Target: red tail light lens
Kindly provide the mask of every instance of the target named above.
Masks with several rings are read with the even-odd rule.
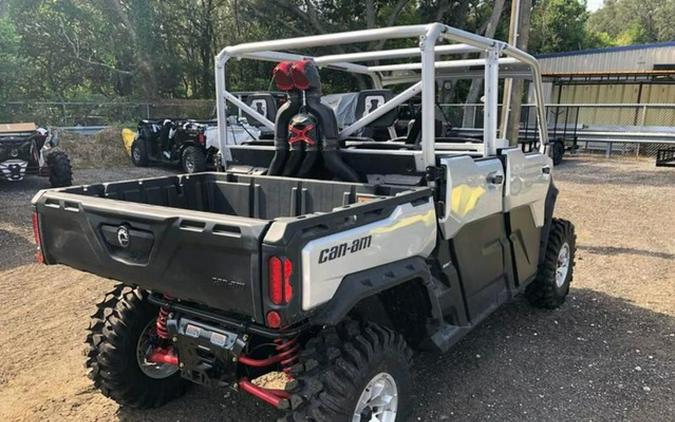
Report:
[[[36,249],[35,258],[38,263],[44,263],[44,257],[42,253],[41,247],[41,243],[39,225],[39,217],[36,211],[32,215],[32,224]]]
[[[199,133],[197,136],[197,140],[199,144],[203,145],[205,144],[205,140],[206,138],[204,133]]]
[[[277,64],[273,71],[273,79],[278,89],[282,91],[288,91],[294,88],[293,80],[291,76],[291,70],[292,62],[285,61]]]
[[[266,316],[266,323],[268,327],[273,328],[277,328],[281,327],[281,318],[280,314],[276,311],[269,311]]]
[[[306,75],[305,70],[306,65],[310,62],[306,60],[301,60],[293,63],[291,67],[291,75],[293,82],[296,88],[300,90],[307,90],[310,86],[310,82]]]
[[[283,278],[282,263],[280,258],[276,257],[271,257],[268,264],[269,280],[269,295],[270,299],[274,304],[279,305],[282,303],[283,297]]]
[[[290,259],[285,258],[283,261],[283,290],[285,303],[289,303],[293,296],[293,289],[290,280],[292,272],[293,267]]]
[[[274,305],[288,304],[292,298],[293,294],[293,289],[290,280],[292,272],[292,263],[290,259],[273,256],[269,259],[268,264],[269,298]]]

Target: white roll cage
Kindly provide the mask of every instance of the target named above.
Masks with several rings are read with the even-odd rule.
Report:
[[[225,77],[226,63],[231,57],[275,62],[306,59],[312,60],[321,68],[329,68],[368,76],[372,79],[374,87],[380,89],[387,85],[413,83],[410,87],[370,113],[342,130],[339,135],[342,139],[354,133],[389,111],[421,92],[422,123],[421,130],[421,159],[424,167],[435,165],[435,82],[437,78],[453,79],[483,76],[485,81],[484,136],[483,156],[493,156],[497,154],[498,91],[499,71],[506,78],[531,77],[534,87],[534,101],[537,106],[537,121],[540,143],[540,151],[544,153],[548,140],[540,68],[534,57],[504,42],[491,39],[438,23],[421,25],[400,26],[241,44],[224,48],[217,56],[215,62],[215,76],[218,129],[218,140],[220,151],[225,151],[227,143],[226,120],[226,99],[271,130],[275,124],[226,90]],[[415,37],[419,39],[419,48],[404,48],[320,56],[302,55],[278,50],[291,50]],[[461,54],[466,53],[483,53],[483,59],[438,60],[443,56]],[[371,66],[358,63],[367,61],[403,59],[402,63]],[[506,132],[507,110],[501,130],[503,139]],[[409,62],[408,59],[420,56],[420,62]],[[483,75],[476,74],[476,69],[482,69]],[[435,45],[444,41],[451,43],[447,45]],[[230,154],[222,154],[223,159]]]

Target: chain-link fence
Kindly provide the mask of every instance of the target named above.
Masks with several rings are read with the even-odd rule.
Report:
[[[655,156],[658,149],[664,147],[656,141],[675,142],[675,104],[549,104],[546,109],[549,138],[556,139],[576,140],[579,147],[589,151],[632,153]],[[99,102],[95,101],[79,102],[13,101],[0,103],[0,122],[18,122],[33,121],[44,126],[104,126],[116,124],[135,125],[140,119],[165,117],[180,118],[209,119],[215,117],[215,100],[163,100],[159,101],[115,102]],[[436,117],[445,120],[454,128],[479,129],[483,126],[483,103],[473,104],[439,104],[440,115]],[[524,104],[521,113],[521,138],[536,137],[535,113],[534,104]],[[501,106],[498,113],[501,117]]]
[[[618,152],[626,154],[632,153],[651,156],[656,156],[657,150],[675,143],[675,104],[548,104],[546,108],[548,130],[550,139],[565,139],[569,141],[577,140],[578,147],[589,151]],[[483,103],[477,104],[440,104],[441,117],[455,128],[470,129],[478,129],[483,127]],[[524,104],[521,113],[521,138],[529,138],[536,137],[535,113],[534,104]],[[499,116],[501,116],[501,107],[499,107]]]
[[[170,101],[143,102],[70,102],[18,101],[12,101],[0,104],[0,122],[12,122],[33,121],[41,125],[50,126],[103,126],[124,123],[137,123],[140,119],[165,117],[180,118],[209,119],[215,117],[215,100],[172,100]]]

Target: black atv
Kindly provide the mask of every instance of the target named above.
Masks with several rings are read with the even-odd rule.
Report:
[[[63,187],[72,185],[72,172],[70,160],[65,152],[57,148],[59,141],[56,132],[37,127],[34,123],[18,123],[14,124],[0,124],[0,180],[15,181],[22,181],[27,173],[48,177],[52,187]]]
[[[171,165],[180,165],[183,171],[187,173],[201,172],[206,170],[208,166],[214,162],[218,150],[207,145],[205,132],[209,124],[192,120],[167,119],[145,120],[139,121],[136,138],[131,146],[131,159],[134,165],[143,167],[151,163],[157,163]]]

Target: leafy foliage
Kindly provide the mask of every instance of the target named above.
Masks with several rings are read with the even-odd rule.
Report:
[[[675,40],[675,27],[672,22],[675,15],[675,0],[605,0],[605,6],[591,15],[588,21],[588,28],[593,32],[601,34],[613,44],[620,45],[666,41]]]
[[[584,5],[577,0],[544,0],[537,3],[532,14],[529,44],[530,50],[541,53],[568,51],[577,50],[596,46],[602,42],[591,36],[587,31],[585,26],[589,15]]]
[[[494,34],[496,38],[507,39],[509,3],[480,0],[162,0],[6,0],[0,3],[0,100],[29,98],[65,100],[107,98],[212,98],[214,93],[213,70],[215,54],[224,46],[244,42],[376,27],[439,21],[473,32]],[[560,51],[618,42],[627,42],[673,38],[673,27],[663,18],[674,15],[673,0],[608,0],[606,7],[589,17],[582,2],[578,0],[537,0],[532,13],[531,50],[539,52]],[[228,63],[227,85],[235,90],[268,89],[272,64],[242,60]],[[325,75],[325,92],[333,92],[363,88],[370,82],[363,77],[330,72]],[[316,53],[332,53],[385,47],[383,41],[355,46],[328,46],[317,49]],[[386,43],[386,48],[416,45],[413,40],[391,40]],[[466,92],[468,87],[458,84],[452,94]],[[494,4],[505,6],[503,13],[493,13]]]

